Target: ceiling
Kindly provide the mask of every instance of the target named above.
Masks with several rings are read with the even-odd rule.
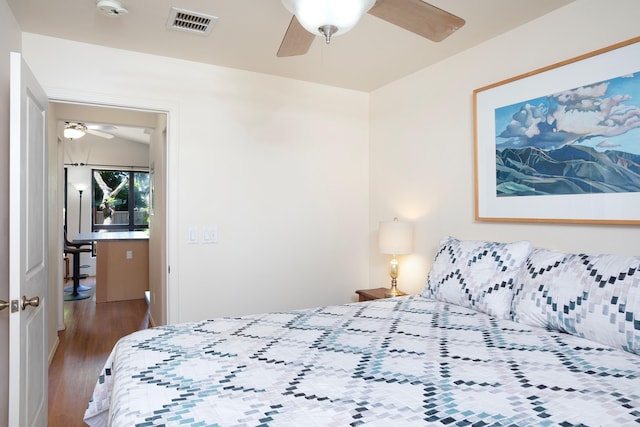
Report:
[[[105,125],[105,124],[85,122],[85,123],[90,129],[94,129],[113,136],[113,137],[134,142],[148,144],[150,143],[150,135],[151,129],[143,128],[135,126],[129,126],[110,124]]]
[[[464,26],[442,42],[435,43],[365,13],[357,26],[347,34],[333,38],[329,46],[318,36],[305,56],[277,58],[276,53],[292,16],[278,0],[126,0],[120,0],[129,13],[117,17],[107,16],[98,11],[95,0],[8,0],[22,31],[105,46],[206,63],[368,92],[512,29],[569,3],[574,0],[433,0],[429,2],[466,20]],[[208,36],[167,29],[167,21],[172,7],[219,17]]]
[[[61,139],[65,122],[79,122],[96,129],[112,135],[117,139],[138,143],[150,144],[150,131],[158,126],[158,113],[102,106],[57,102],[53,102],[53,108],[49,109],[49,113],[54,115],[60,125],[58,129]],[[113,140],[101,138],[88,133],[78,141],[88,141],[98,143],[108,143]]]

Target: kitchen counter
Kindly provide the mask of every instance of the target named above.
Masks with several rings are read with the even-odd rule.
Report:
[[[114,231],[108,232],[102,231],[104,232],[99,232],[79,233],[73,240],[74,243],[90,243],[95,241],[120,240],[148,240],[149,236],[147,232],[139,231],[126,231],[118,232]]]
[[[83,243],[96,243],[96,303],[125,300],[140,299],[145,297],[145,293],[149,288],[149,234],[142,231],[119,231],[115,232],[101,232],[79,233],[72,242]]]

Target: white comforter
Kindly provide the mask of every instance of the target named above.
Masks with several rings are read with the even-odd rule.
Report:
[[[297,311],[228,318],[147,329],[123,338],[113,350],[100,377],[85,416],[90,426],[139,426],[408,426],[431,425],[468,426],[613,426],[638,425],[640,418],[640,356],[611,348],[581,338],[493,318],[466,308],[413,296]]]

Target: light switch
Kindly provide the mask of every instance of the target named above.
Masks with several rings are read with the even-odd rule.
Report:
[[[188,231],[188,235],[187,242],[190,244],[194,244],[198,242],[198,231],[197,227],[189,227]]]
[[[209,227],[205,227],[203,230],[203,242],[206,244],[214,244],[218,242],[218,231],[216,226],[211,226]]]

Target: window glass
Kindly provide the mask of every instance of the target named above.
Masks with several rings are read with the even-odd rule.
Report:
[[[149,223],[149,202],[150,188],[149,184],[150,182],[148,173],[134,173],[134,187],[133,185],[134,193],[134,225],[138,226],[142,225],[147,227]]]
[[[108,229],[135,230],[143,229],[148,227],[149,213],[149,172],[135,171],[109,170],[93,170],[93,202],[92,229],[95,231]]]

